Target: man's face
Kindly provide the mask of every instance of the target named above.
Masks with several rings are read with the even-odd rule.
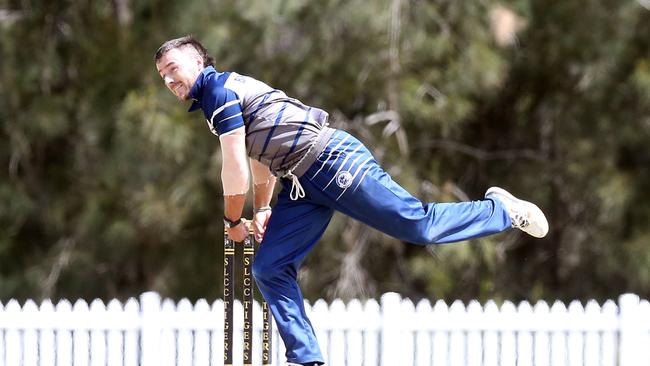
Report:
[[[203,69],[203,60],[192,46],[188,46],[172,49],[165,53],[156,63],[157,70],[168,88],[179,100],[184,101],[189,99],[189,93],[199,75]]]

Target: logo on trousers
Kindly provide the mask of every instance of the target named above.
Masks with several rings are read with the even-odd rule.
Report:
[[[336,182],[337,184],[340,188],[344,189],[348,187],[352,184],[353,178],[350,172],[346,171],[343,171],[338,174],[336,178]]]

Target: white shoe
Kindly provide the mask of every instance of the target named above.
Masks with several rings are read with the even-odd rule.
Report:
[[[536,238],[541,238],[547,235],[549,228],[548,222],[543,212],[535,204],[515,197],[504,189],[497,187],[491,187],[486,191],[485,198],[498,199],[505,207],[511,219],[512,227],[517,228]]]

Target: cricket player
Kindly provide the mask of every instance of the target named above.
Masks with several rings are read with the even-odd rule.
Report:
[[[195,38],[188,36],[165,42],[155,53],[156,68],[167,87],[180,101],[192,102],[189,111],[202,110],[211,132],[219,137],[222,154],[222,181],[224,197],[224,223],[232,240],[241,242],[249,231],[241,217],[252,175],[254,214],[252,224],[257,240],[262,242],[253,265],[253,274],[260,290],[269,305],[286,348],[288,365],[322,365],[324,361],[312,326],[305,313],[301,291],[297,282],[297,274],[302,262],[323,234],[334,212],[338,211],[403,241],[423,245],[455,242],[497,233],[513,228],[520,229],[535,237],[542,238],[548,233],[548,223],[542,211],[534,204],[517,198],[503,189],[495,187],[488,189],[483,200],[452,203],[423,203],[398,185],[378,164],[364,144],[347,132],[328,127],[328,112],[307,105],[251,77],[232,72],[224,72],[214,69],[214,60]],[[274,207],[269,207],[277,177],[282,187]]]

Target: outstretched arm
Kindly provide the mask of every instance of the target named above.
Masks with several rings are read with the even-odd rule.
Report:
[[[216,78],[210,78],[204,87],[206,90],[202,99],[202,107],[209,126],[212,132],[220,137],[222,155],[222,170],[221,175],[224,192],[224,215],[226,219],[237,222],[241,217],[243,208],[246,200],[246,196],[249,186],[249,171],[245,143],[245,124],[243,119],[240,101],[234,92],[219,85]],[[242,241],[249,232],[246,223],[232,226],[228,231],[229,237],[236,241]]]
[[[245,142],[245,130],[243,126],[226,134],[220,135],[221,148],[222,154],[222,169],[221,174],[224,196],[224,216],[231,221],[236,221],[240,219],[246,199],[246,194],[249,188],[249,172],[246,153]],[[235,241],[243,241],[248,233],[247,225],[241,223],[228,229],[228,234],[231,239]]]

